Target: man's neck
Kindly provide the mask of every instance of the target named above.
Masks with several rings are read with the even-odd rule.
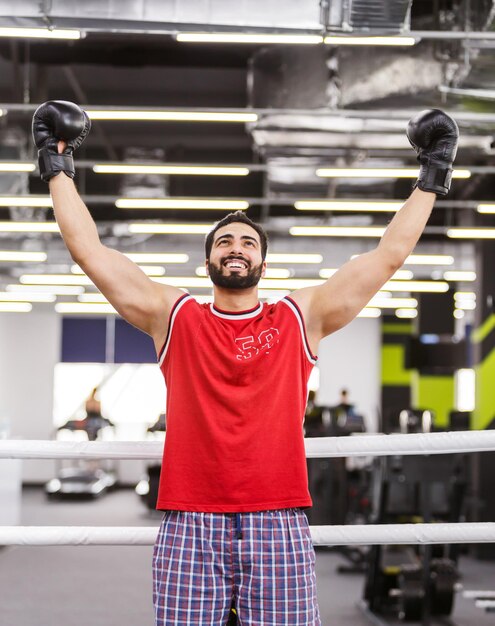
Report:
[[[257,286],[250,289],[238,290],[226,289],[220,287],[214,286],[214,305],[218,308],[225,311],[245,311],[255,308],[259,303]]]

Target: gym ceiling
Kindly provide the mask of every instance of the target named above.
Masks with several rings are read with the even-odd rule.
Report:
[[[320,269],[332,269],[376,244],[377,238],[336,230],[331,237],[297,236],[295,227],[367,228],[387,225],[398,202],[408,197],[415,177],[401,177],[417,163],[405,136],[406,121],[417,111],[435,106],[455,116],[462,134],[455,168],[462,177],[454,181],[450,195],[439,200],[417,252],[451,255],[455,260],[450,269],[474,270],[474,239],[449,237],[459,226],[486,229],[495,226],[492,214],[480,213],[479,205],[495,203],[493,134],[495,129],[495,3],[487,0],[249,0],[235,3],[228,0],[131,0],[57,1],[26,0],[0,3],[0,162],[35,165],[36,159],[30,136],[31,115],[38,104],[49,99],[73,100],[91,112],[94,128],[76,157],[77,185],[89,207],[105,243],[124,252],[176,252],[188,255],[187,263],[166,265],[166,276],[193,276],[204,260],[202,229],[228,212],[218,206],[248,207],[248,216],[263,222],[271,237],[271,252],[320,253],[321,262],[289,266],[292,278],[320,279]],[[53,221],[51,208],[26,206],[33,200],[45,205],[47,189],[35,172],[0,172],[0,251],[45,252],[43,263],[0,260],[0,292],[26,274],[71,272],[71,262],[58,233],[10,232],[8,224]],[[12,27],[73,31],[69,39],[5,36]],[[159,226],[196,225],[200,234],[152,234],[129,228],[135,223]],[[151,165],[170,168],[148,173],[97,173],[98,166]],[[196,35],[255,36],[255,42],[190,42]],[[414,267],[414,278],[439,278],[445,267],[430,265]],[[363,44],[363,37],[393,37],[393,45],[376,45],[376,39]],[[168,203],[168,208],[144,208],[149,199]],[[204,121],[210,115],[230,117],[241,121]],[[292,43],[279,43],[282,37],[295,37]],[[266,44],[266,36],[275,36],[277,43]],[[190,166],[214,168],[199,173]],[[131,115],[134,119],[104,119]],[[202,121],[186,121],[199,114]]]

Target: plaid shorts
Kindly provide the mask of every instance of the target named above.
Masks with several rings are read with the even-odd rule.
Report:
[[[239,626],[321,626],[316,594],[315,556],[306,515],[300,509],[284,509],[260,512],[229,514],[167,511],[161,524],[153,554],[153,594],[156,626],[226,626],[231,605],[235,605]]]

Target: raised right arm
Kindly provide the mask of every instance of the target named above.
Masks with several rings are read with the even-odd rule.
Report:
[[[119,252],[105,246],[100,241],[96,226],[87,208],[78,193],[72,180],[61,173],[50,179],[49,185],[54,207],[55,216],[65,243],[73,259],[89,277],[101,292],[124,319],[153,337],[157,351],[161,348],[166,337],[168,317],[173,304],[184,292],[177,288],[157,283],[149,278],[135,263]]]
[[[83,141],[90,129],[90,122],[85,112],[73,103],[61,101],[51,101],[40,106],[34,114],[33,123],[33,137],[38,149],[41,178],[49,183],[56,219],[72,259],[79,265],[125,320],[152,336],[158,352],[166,338],[168,317],[173,304],[184,292],[174,287],[156,283],[144,274],[139,267],[122,254],[103,245],[100,240],[96,226],[86,206],[80,197],[73,182],[74,168],[72,153]]]

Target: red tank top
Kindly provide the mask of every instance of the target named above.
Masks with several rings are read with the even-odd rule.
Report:
[[[240,512],[312,506],[308,486],[303,427],[308,378],[316,360],[309,348],[302,316],[295,302],[287,297],[274,304],[260,304],[254,309],[235,313],[222,311],[211,304],[199,304],[190,295],[185,295],[176,302],[170,315],[168,335],[158,360],[167,386],[167,429],[157,505],[158,509],[210,512]]]

